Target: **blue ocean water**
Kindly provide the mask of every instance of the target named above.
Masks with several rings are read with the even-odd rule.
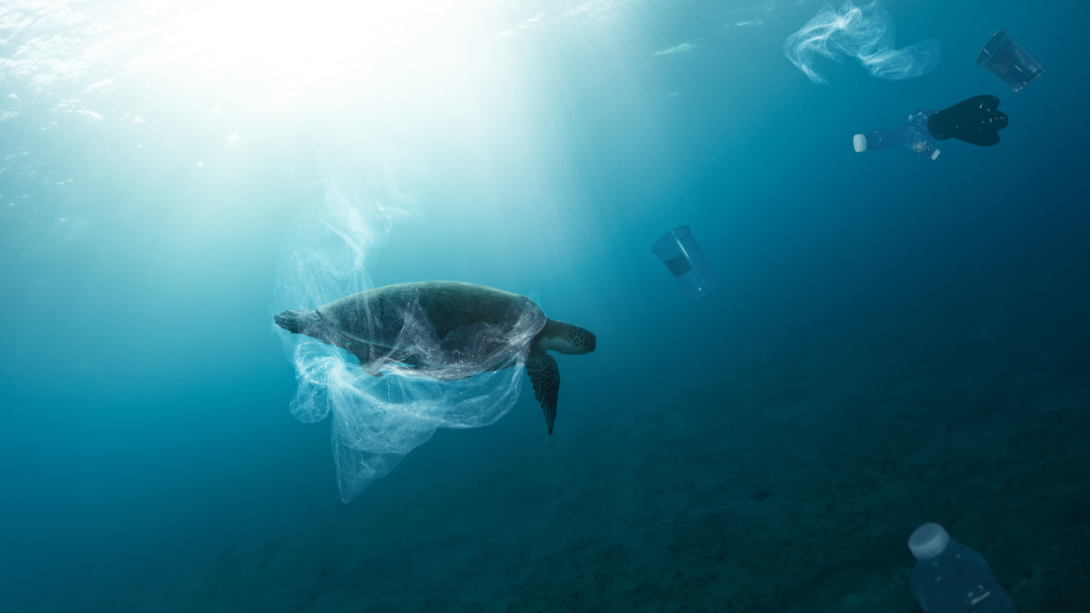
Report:
[[[0,7],[0,279],[4,311],[0,360],[0,611],[778,611],[916,611],[907,535],[930,520],[984,556],[1021,612],[1090,610],[1090,329],[1090,255],[1082,27],[1090,13],[1084,4],[886,1],[900,46],[935,38],[943,56],[934,73],[897,82],[874,78],[854,61],[816,60],[829,85],[815,84],[783,55],[783,42],[822,7],[818,1],[533,0],[433,2],[14,2]],[[531,295],[548,315],[594,331],[598,349],[587,356],[557,356],[562,378],[555,432],[549,436],[529,384],[504,419],[484,428],[441,429],[347,505],[338,493],[327,421],[302,424],[288,412],[297,381],[270,318],[284,238],[327,198],[332,185],[347,186],[354,204],[372,212],[373,246],[362,263],[374,286],[447,278]],[[996,94],[1011,122],[992,149],[944,140],[935,162],[902,148],[856,154],[852,135],[899,125],[916,108],[940,109],[979,94]],[[722,282],[712,295],[690,302],[649,248],[660,236],[688,224]],[[981,45],[1003,27],[1048,70],[1018,95],[973,63]]]

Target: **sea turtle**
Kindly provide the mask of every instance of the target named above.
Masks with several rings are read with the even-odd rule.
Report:
[[[462,379],[483,372],[500,370],[524,362],[538,401],[544,413],[550,436],[553,430],[560,379],[556,361],[547,351],[578,355],[595,351],[596,337],[588,330],[560,321],[548,319],[537,305],[527,297],[485,286],[455,281],[427,281],[386,286],[353,294],[312,310],[286,310],[274,317],[276,324],[292,333],[303,334],[344,349],[358,358],[363,369],[374,376],[382,376],[382,369],[408,372],[442,380]]]

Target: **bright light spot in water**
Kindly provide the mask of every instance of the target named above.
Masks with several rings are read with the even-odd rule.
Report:
[[[316,0],[303,5],[296,2],[244,0],[222,1],[177,3],[145,16],[147,32],[153,39],[147,52],[129,66],[137,69],[148,67],[166,68],[172,79],[191,88],[227,86],[261,105],[288,105],[317,97],[340,99],[383,94],[396,98],[425,90],[438,91],[459,81],[472,67],[473,49],[483,47],[498,29],[488,23],[489,12],[479,3],[444,0],[352,1],[344,0]]]
[[[5,9],[0,31],[7,50],[0,62],[0,80],[20,82],[32,91],[96,104],[93,118],[119,114],[164,127],[181,116],[192,117],[202,108],[252,124],[281,125],[286,113],[303,112],[307,120],[328,125],[343,118],[355,126],[340,126],[343,136],[362,126],[381,124],[393,118],[413,126],[421,116],[451,118],[477,113],[483,101],[495,101],[517,87],[519,74],[526,73],[525,55],[514,50],[530,31],[558,24],[596,23],[628,0],[315,0],[305,3],[283,0],[125,0],[109,3],[74,0],[25,0]],[[125,100],[113,109],[101,102]]]

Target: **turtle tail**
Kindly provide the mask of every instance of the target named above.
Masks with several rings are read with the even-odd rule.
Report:
[[[311,310],[286,310],[274,316],[274,320],[277,325],[291,333],[308,335],[324,341],[322,333],[327,327],[319,313]]]

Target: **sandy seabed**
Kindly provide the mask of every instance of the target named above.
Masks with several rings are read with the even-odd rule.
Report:
[[[441,432],[348,506],[336,500],[331,464],[285,480],[284,487],[163,530],[93,571],[95,588],[67,595],[64,611],[353,611],[513,612],[518,611],[919,612],[908,582],[914,563],[905,541],[917,524],[937,520],[958,540],[982,552],[1022,613],[1090,610],[1090,364],[1085,335],[1059,323],[1007,322],[935,329],[934,336],[886,334],[852,346],[828,335],[800,348],[694,364],[671,374],[671,387],[631,385],[656,378],[653,363],[637,376],[619,371],[591,378],[567,367],[556,433],[550,438],[527,390],[516,409],[498,425],[478,430]]]

